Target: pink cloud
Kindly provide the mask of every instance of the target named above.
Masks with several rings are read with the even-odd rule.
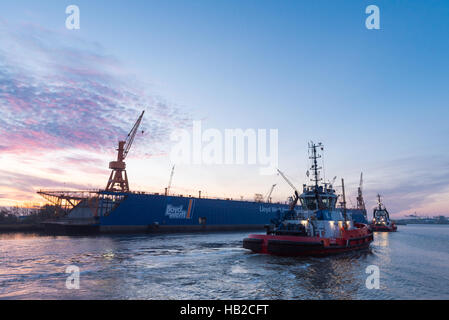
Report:
[[[12,31],[11,26],[3,25],[0,29],[0,37],[5,38],[0,44],[0,91],[0,147],[2,152],[15,153],[31,152],[35,153],[72,148],[100,151],[108,151],[120,137],[125,137],[141,110],[145,108],[147,116],[143,123],[147,139],[140,144],[141,154],[162,151],[153,149],[157,142],[165,142],[169,139],[170,127],[187,125],[188,116],[180,110],[145,92],[143,84],[132,80],[118,60],[110,55],[102,53],[99,47],[73,37],[68,45],[67,35],[62,36],[47,30],[26,26],[15,27]],[[20,56],[21,64],[17,63]],[[12,51],[7,49],[16,48]]]
[[[167,152],[169,136],[171,128],[188,126],[190,122],[188,114],[146,91],[145,86],[128,73],[122,63],[99,46],[65,34],[61,35],[46,29],[34,26],[12,26],[0,21],[0,117],[0,162],[3,155],[20,160],[20,165],[7,171],[0,170],[0,191],[6,199],[27,200],[35,198],[35,188],[68,188],[83,189],[87,187],[79,184],[65,184],[55,179],[21,174],[21,164],[31,168],[44,157],[55,152],[54,166],[37,173],[41,175],[50,173],[64,181],[67,167],[71,173],[76,170],[88,176],[104,175],[106,181],[108,173],[107,164],[91,156],[60,156],[66,150],[76,149],[98,155],[102,153],[112,156],[119,138],[125,138],[143,108],[147,112],[142,124],[145,134],[138,137],[139,142],[133,148],[134,155],[162,154]]]

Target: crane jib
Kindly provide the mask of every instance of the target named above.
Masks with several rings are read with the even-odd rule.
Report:
[[[118,152],[117,157],[117,161],[110,162],[109,167],[112,171],[111,173],[105,190],[115,192],[113,191],[127,192],[129,191],[129,187],[127,175],[126,170],[126,165],[124,161],[131,147],[143,117],[145,111],[142,111],[142,113],[137,120],[134,125],[127,137],[126,141],[119,141]]]
[[[125,159],[131,147],[138,129],[142,120],[145,111],[142,111],[142,113],[136,122],[128,135],[125,145],[124,150],[124,157]]]

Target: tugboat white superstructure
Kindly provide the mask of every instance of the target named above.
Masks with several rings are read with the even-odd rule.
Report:
[[[397,230],[397,227],[395,223],[390,220],[389,213],[386,208],[383,204],[381,200],[381,197],[378,193],[378,205],[373,211],[373,219],[372,221],[371,228],[373,231],[386,232],[393,232]]]
[[[336,208],[338,198],[332,185],[327,183],[320,184],[319,169],[317,159],[321,157],[317,152],[317,148],[323,149],[322,143],[316,144],[312,142],[309,146],[312,163],[311,169],[313,177],[310,181],[314,182],[311,186],[304,185],[301,196],[295,189],[295,195],[290,207],[290,210],[268,227],[266,235],[251,235],[243,241],[243,247],[258,253],[293,256],[310,255],[324,255],[367,248],[373,240],[373,235],[366,224],[356,223],[348,218],[346,207],[344,191],[344,182],[342,178],[343,196],[343,211]],[[301,210],[295,210],[296,205],[299,200],[301,204]]]

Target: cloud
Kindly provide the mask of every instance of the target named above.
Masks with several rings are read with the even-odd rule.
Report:
[[[391,213],[413,213],[416,211],[427,210],[434,201],[435,196],[445,195],[449,194],[449,160],[446,155],[436,155],[432,156],[422,155],[424,156],[404,158],[384,162],[382,165],[372,169],[373,174],[371,178],[368,173],[367,182],[368,182],[365,188],[366,192],[365,199],[369,199],[370,208],[374,206],[377,193],[380,193],[384,197],[384,201]],[[440,213],[445,214],[449,205],[449,200],[439,205],[446,205],[440,209],[433,209],[434,212],[424,212],[435,214]]]
[[[95,166],[99,166],[103,165],[103,161],[97,158],[90,157],[88,156],[83,156],[76,155],[72,156],[67,156],[63,158],[64,163],[68,165],[74,166],[75,165],[84,165]]]
[[[0,20],[0,110],[0,161],[5,169],[7,163],[10,171],[0,170],[0,189],[3,198],[26,200],[35,197],[35,188],[52,188],[71,187],[77,189],[87,188],[80,184],[65,184],[67,169],[72,173],[78,171],[82,177],[108,174],[103,157],[111,158],[119,138],[125,138],[142,110],[147,110],[142,123],[143,137],[140,131],[132,151],[134,156],[145,156],[168,153],[171,129],[187,127],[191,124],[190,116],[179,107],[166,101],[152,92],[148,92],[146,84],[141,82],[126,69],[126,65],[98,44],[88,42],[76,37],[70,32],[59,33],[33,25],[12,25]],[[21,174],[23,164],[41,175],[47,174],[50,178]]]
[[[0,36],[3,40],[0,44],[0,151],[9,153],[40,152],[72,148],[98,151],[109,150],[119,137],[125,137],[142,110],[146,109],[147,113],[143,125],[146,129],[145,140],[139,148],[151,153],[151,148],[159,142],[168,140],[171,129],[184,124],[188,118],[182,111],[143,89],[145,85],[133,79],[120,61],[108,54],[97,44],[91,44],[66,34],[60,34],[32,26],[22,26],[13,28],[9,25],[2,24],[0,28]]]
[[[67,188],[82,189],[86,187],[80,184],[69,182],[62,182],[60,181],[38,176],[25,174],[3,170],[0,170],[0,175],[2,178],[0,181],[0,187],[5,187],[12,190],[16,190],[22,193],[32,193],[34,194],[37,190],[34,188]]]

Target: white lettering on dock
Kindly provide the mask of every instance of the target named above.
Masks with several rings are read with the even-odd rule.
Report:
[[[259,212],[264,213],[274,213],[280,211],[278,212],[283,212],[288,211],[288,209],[280,207],[266,207],[260,206]]]
[[[176,207],[169,204],[168,204],[166,208],[166,211],[165,215],[169,217],[171,219],[186,219],[187,215],[187,211],[185,210],[183,210],[183,206],[178,206]]]

